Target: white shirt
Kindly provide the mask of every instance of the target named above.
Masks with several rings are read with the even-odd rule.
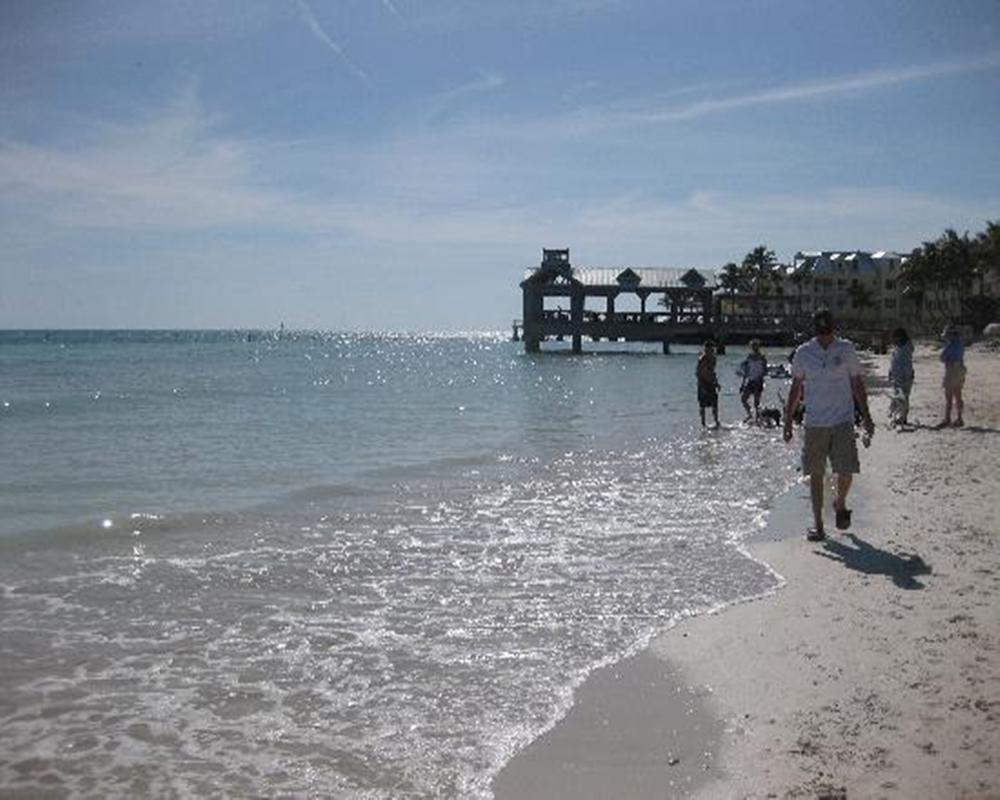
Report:
[[[804,380],[805,402],[805,423],[807,427],[830,427],[852,422],[854,418],[854,403],[851,381],[851,377],[861,375],[862,369],[853,344],[847,340],[835,338],[825,350],[814,337],[796,350],[792,365],[792,377]]]

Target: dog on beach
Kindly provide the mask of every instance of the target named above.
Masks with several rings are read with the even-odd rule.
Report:
[[[760,421],[768,428],[781,426],[782,413],[780,409],[769,407],[760,408]]]

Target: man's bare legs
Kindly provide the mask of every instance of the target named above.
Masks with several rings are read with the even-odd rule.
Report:
[[[824,531],[823,516],[823,506],[824,484],[825,475],[822,473],[810,475],[810,491],[811,501],[814,519],[814,526],[816,531],[820,532]]]
[[[815,527],[817,531],[824,531],[823,514],[824,484],[825,474],[810,474],[810,493]],[[836,497],[834,503],[836,509],[846,509],[846,503],[853,479],[853,474],[837,474],[837,482]]]
[[[849,473],[845,474],[838,474],[837,479],[837,496],[834,504],[836,509],[847,509],[846,499],[852,484],[853,475]]]

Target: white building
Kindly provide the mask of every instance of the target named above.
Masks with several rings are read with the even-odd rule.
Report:
[[[809,313],[818,308],[825,307],[831,309],[838,318],[860,325],[870,325],[882,328],[904,323],[910,315],[911,300],[902,292],[899,278],[902,267],[908,259],[907,255],[886,251],[872,253],[858,250],[837,251],[801,251],[795,254],[792,265],[787,268],[784,283],[784,290],[791,310],[801,309],[801,313]]]

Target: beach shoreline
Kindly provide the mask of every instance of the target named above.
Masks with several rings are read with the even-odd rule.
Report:
[[[899,434],[886,427],[888,398],[877,394],[871,402],[879,429],[872,447],[862,455],[862,473],[852,492],[854,527],[817,545],[802,538],[809,519],[807,490],[800,483],[776,502],[764,532],[747,549],[785,579],[777,593],[686,620],[655,640],[645,652],[666,663],[674,682],[664,689],[697,698],[698,726],[681,726],[680,737],[696,742],[698,756],[677,757],[671,739],[645,717],[601,716],[599,705],[627,707],[629,700],[605,695],[638,691],[633,675],[612,682],[603,677],[596,698],[585,683],[568,717],[510,762],[494,783],[497,799],[536,797],[901,797],[1000,797],[1000,624],[1000,555],[992,508],[1000,470],[1000,353],[980,347],[969,350],[965,429],[933,430],[944,408],[935,350],[925,345],[918,348],[911,417],[915,429]],[[629,740],[644,740],[647,752],[661,755],[620,769]],[[879,355],[873,365],[877,375],[885,373],[887,358]],[[615,782],[615,774],[628,776],[629,786]],[[619,676],[630,667],[616,664]]]

